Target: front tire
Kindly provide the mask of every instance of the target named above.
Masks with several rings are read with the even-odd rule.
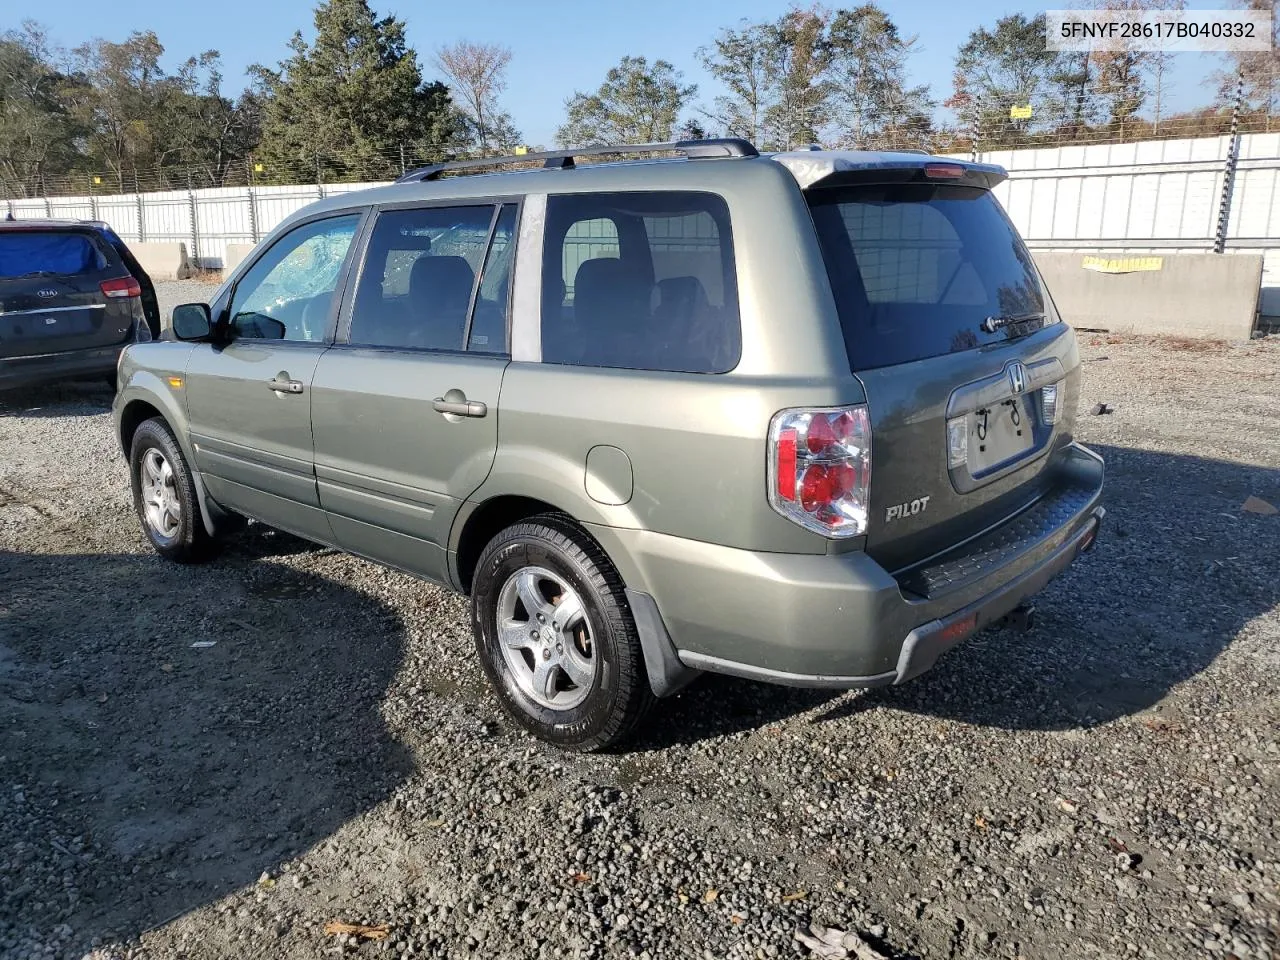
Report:
[[[167,424],[160,417],[144,421],[137,429],[131,443],[130,468],[134,505],[145,533],[156,551],[165,558],[180,563],[203,562],[214,554],[215,544],[205,528],[200,514],[193,476],[178,444]]]
[[[507,712],[534,736],[564,748],[586,752],[609,748],[631,733],[653,703],[636,628],[625,598],[622,581],[603,551],[573,523],[559,515],[542,515],[505,529],[487,545],[477,565],[472,589],[472,620],[476,645],[486,675]]]

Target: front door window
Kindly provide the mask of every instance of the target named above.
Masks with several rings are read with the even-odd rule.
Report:
[[[282,237],[249,269],[237,285],[232,299],[230,315],[231,335],[237,339],[268,339],[319,343],[326,338],[336,289],[360,219],[360,214],[350,214],[303,224]]]

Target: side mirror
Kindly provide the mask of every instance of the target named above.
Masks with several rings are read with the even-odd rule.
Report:
[[[174,307],[171,317],[171,324],[175,336],[181,341],[195,341],[207,339],[212,335],[213,327],[209,305],[205,303],[189,303]]]

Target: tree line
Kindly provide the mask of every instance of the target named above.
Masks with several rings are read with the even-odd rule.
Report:
[[[366,0],[322,0],[314,12],[314,40],[294,33],[287,58],[274,66],[253,65],[242,93],[228,93],[218,50],[196,53],[170,72],[161,67],[165,49],[154,32],[136,32],[120,42],[95,39],[67,51],[31,20],[0,35],[0,186],[11,195],[38,195],[63,180],[110,192],[224,184],[389,178],[414,165],[460,155],[509,153],[523,147],[521,132],[501,102],[512,51],[500,45],[462,41],[436,49],[428,58],[429,78],[398,17],[378,17]],[[984,147],[1080,139],[1118,131],[1127,138],[1219,131],[1242,79],[1245,114],[1273,115],[1278,52],[1231,54],[1213,80],[1213,101],[1190,113],[1170,117],[1167,108],[1168,55],[1134,50],[1080,54],[1046,50],[1044,17],[1013,14],[974,29],[956,52],[953,84],[942,102],[956,119],[938,123],[934,92],[909,80],[910,59],[919,53],[917,38],[903,34],[883,7],[871,2],[846,8],[794,7],[773,20],[740,22],[722,29],[693,55],[724,90],[707,103],[674,63],[629,55],[608,71],[599,88],[570,95],[555,139],[564,146],[726,136],[742,136],[763,149],[786,149],[808,144],[847,148],[955,149],[977,137]],[[1181,8],[1186,0],[1099,0],[1103,7],[1128,10]],[[1238,7],[1275,10],[1276,0],[1232,0]]]
[[[367,0],[322,0],[314,14],[315,37],[309,42],[297,31],[288,43],[289,56],[276,66],[250,66],[248,87],[236,96],[226,92],[219,51],[209,50],[193,56],[169,73],[161,65],[165,49],[154,31],[135,32],[121,42],[96,39],[67,51],[55,47],[44,29],[30,20],[0,35],[0,180],[11,193],[38,195],[52,182],[71,181],[107,192],[174,187],[391,177],[410,165],[433,161],[461,151],[514,150],[522,136],[498,104],[512,52],[500,46],[459,42],[436,50],[431,63],[442,79],[426,79],[416,51],[406,42],[404,21],[375,15]]]

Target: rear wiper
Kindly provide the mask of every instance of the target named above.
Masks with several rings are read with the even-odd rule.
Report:
[[[24,279],[50,276],[60,276],[56,271],[40,270],[27,273],[10,279]]]
[[[994,333],[1007,326],[1035,320],[1043,321],[1046,316],[1042,313],[1032,313],[1018,316],[1010,315],[988,316],[980,325],[981,330],[988,333]]]

